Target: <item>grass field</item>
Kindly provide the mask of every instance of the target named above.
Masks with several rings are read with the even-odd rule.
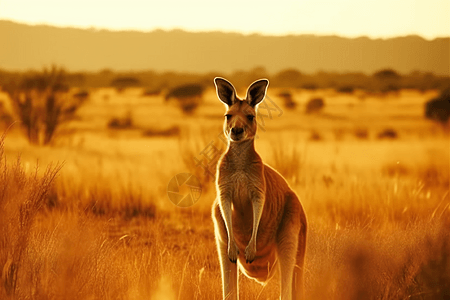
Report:
[[[92,90],[90,98],[80,111],[77,119],[65,125],[51,146],[31,146],[23,137],[16,123],[0,141],[0,268],[1,272],[0,299],[221,299],[220,273],[210,212],[215,193],[212,181],[194,161],[211,142],[220,151],[225,148],[220,138],[224,109],[211,88],[204,95],[204,102],[193,116],[184,116],[173,102],[166,103],[162,96],[143,96],[140,89],[128,89],[120,93],[107,88]],[[450,182],[450,145],[448,129],[423,118],[423,104],[438,93],[433,91],[423,93],[407,90],[381,96],[357,91],[352,94],[339,94],[332,90],[291,90],[298,106],[294,111],[284,108],[277,90],[269,89],[270,107],[259,111],[267,116],[260,124],[256,146],[264,161],[280,171],[300,197],[307,214],[309,225],[305,278],[307,299],[448,299],[450,295]],[[194,173],[202,184],[202,195],[196,204],[188,208],[180,208],[169,202],[166,184],[178,173]],[[277,277],[264,287],[241,275],[240,280],[240,299],[277,299],[279,291]],[[318,114],[305,114],[305,103],[314,96],[325,99],[325,108]],[[120,130],[106,126],[111,118],[127,118],[132,119],[132,125]],[[383,135],[388,130],[396,135]]]

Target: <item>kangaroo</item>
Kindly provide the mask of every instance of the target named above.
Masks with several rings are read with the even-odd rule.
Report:
[[[224,78],[214,78],[218,98],[226,105],[226,111],[223,129],[228,141],[227,149],[218,161],[216,181],[217,196],[212,207],[212,216],[214,224],[215,236],[221,268],[223,299],[239,299],[238,276],[239,270],[247,276],[261,283],[266,283],[279,269],[281,282],[281,299],[303,299],[303,270],[306,247],[307,222],[305,213],[299,200],[282,175],[264,163],[255,149],[254,141],[257,128],[256,117],[257,106],[265,97],[269,81],[264,79],[253,82],[248,89],[244,100],[238,98],[234,86]]]

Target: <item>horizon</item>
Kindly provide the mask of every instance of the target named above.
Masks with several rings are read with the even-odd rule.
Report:
[[[50,27],[60,29],[72,29],[99,32],[103,32],[101,31],[118,33],[123,32],[151,33],[163,31],[168,33],[172,32],[199,33],[199,34],[206,33],[204,34],[211,33],[232,34],[244,36],[280,37],[299,37],[304,36],[327,37],[335,37],[347,39],[357,39],[366,38],[372,40],[386,40],[400,38],[417,37],[427,41],[432,41],[438,39],[450,38],[450,34],[431,38],[418,34],[413,33],[409,34],[384,37],[374,37],[366,35],[354,36],[349,36],[337,34],[300,33],[272,34],[257,32],[250,32],[248,33],[236,31],[216,30],[191,30],[183,28],[157,28],[146,30],[135,28],[127,28],[119,29],[99,27],[90,26],[90,27],[64,25],[57,25],[43,22],[39,23],[28,22],[24,22],[8,19],[0,19],[0,22],[8,22],[20,25],[35,27]]]
[[[338,36],[352,38],[363,36],[373,39],[384,39],[403,36],[416,35],[428,40],[437,38],[450,36],[450,20],[446,14],[450,9],[450,2],[435,0],[417,0],[412,2],[404,0],[392,2],[388,0],[371,1],[362,3],[357,0],[348,0],[337,3],[331,0],[325,0],[318,2],[308,1],[280,0],[275,4],[257,5],[251,2],[244,2],[236,0],[229,0],[218,7],[205,0],[197,0],[192,3],[188,3],[171,0],[162,3],[154,4],[139,0],[131,0],[126,3],[116,1],[90,0],[68,0],[62,3],[51,0],[42,0],[38,2],[29,0],[3,0],[0,5],[0,20],[8,20],[29,25],[44,24],[48,26],[117,31],[132,31],[147,32],[157,30],[183,30],[189,32],[215,32],[238,33],[246,35],[260,34],[266,36],[312,35],[327,36]]]

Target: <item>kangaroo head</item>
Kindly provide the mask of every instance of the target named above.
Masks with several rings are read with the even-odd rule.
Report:
[[[224,123],[224,134],[230,142],[238,142],[246,140],[253,139],[256,133],[257,126],[256,119],[256,108],[259,103],[264,100],[269,82],[267,79],[260,79],[251,84],[247,90],[246,97],[244,100],[238,98],[234,86],[224,78],[216,77],[214,80],[218,97],[226,106],[226,111]]]

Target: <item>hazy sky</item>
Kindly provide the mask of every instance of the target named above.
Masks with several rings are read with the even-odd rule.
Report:
[[[230,32],[255,33],[276,35],[291,34],[302,34],[337,35],[351,37],[364,35],[371,37],[382,38],[405,35],[416,34],[429,39],[437,37],[450,36],[450,0],[287,0],[257,1],[232,0],[222,1],[200,0],[63,0],[0,0],[0,19],[11,20],[33,24],[45,24],[65,26],[105,28],[114,30],[131,29],[148,31],[155,29],[183,29],[191,31],[203,31],[220,30]]]

